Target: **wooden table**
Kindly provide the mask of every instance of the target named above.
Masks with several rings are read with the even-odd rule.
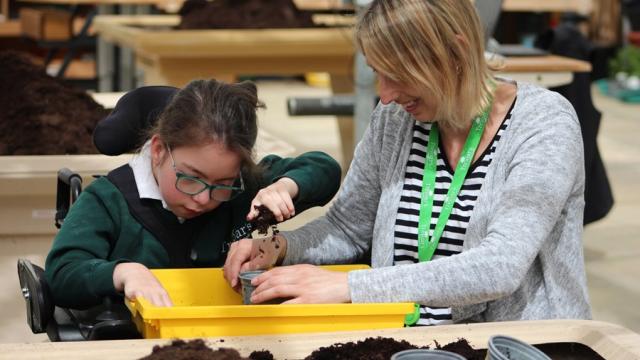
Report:
[[[351,75],[354,52],[351,28],[341,28],[245,30],[172,30],[180,21],[180,17],[172,15],[153,15],[149,16],[98,16],[95,20],[96,31],[105,39],[121,46],[134,49],[140,66],[145,70],[145,84],[166,84],[181,87],[194,78],[211,77],[231,79],[237,75],[257,74],[278,75],[290,75],[316,71],[329,72],[333,77]],[[589,72],[592,66],[587,62],[554,55],[527,57],[511,57],[504,60],[503,75],[518,78],[524,75],[532,76],[529,81],[545,86],[554,86],[567,81],[545,81],[544,76],[563,74],[569,76],[574,72]]]
[[[167,8],[173,7],[175,12],[179,9],[182,0],[175,1],[171,0],[18,0],[22,2],[44,5],[69,6],[74,15],[79,5],[93,5],[93,9],[85,15],[85,20],[81,31],[75,34],[65,45],[65,59],[62,66],[57,75],[59,77],[64,77],[65,70],[74,55],[76,44],[86,42],[95,14],[126,14],[130,15],[149,14],[151,6],[157,6],[161,5]],[[99,81],[100,91],[113,91],[115,76],[118,75],[118,81],[124,90],[136,87],[133,64],[133,54],[130,49],[123,49],[116,58],[115,48],[98,37],[96,46],[97,50],[97,74]],[[116,74],[115,67],[117,61],[120,71]]]
[[[97,16],[94,22],[95,29],[101,37],[118,45],[134,49],[136,53],[138,64],[145,70],[145,84],[168,84],[176,86],[182,86],[192,79],[200,77],[232,78],[237,75],[257,74],[274,75],[289,75],[315,71],[329,72],[333,75],[350,75],[352,71],[352,59],[354,50],[350,28],[263,29],[233,30],[174,30],[170,28],[180,23],[180,16],[168,15],[154,15],[152,16]]]
[[[544,12],[548,11],[553,12],[578,12],[584,14],[589,14],[593,6],[593,0],[505,0],[502,7],[504,11],[523,11]]]
[[[354,49],[351,30],[346,28],[284,29],[256,30],[173,30],[168,28],[178,24],[180,19],[177,15],[155,16],[97,16],[93,26],[101,38],[123,47],[134,49],[138,68],[144,70],[144,84],[166,84],[181,87],[193,79],[214,77],[223,80],[232,81],[238,75],[295,75],[311,72],[330,72],[332,89],[335,94],[353,92],[353,63]],[[350,117],[340,117],[338,121],[343,149],[343,159],[350,159],[354,148],[353,123]]]
[[[83,177],[85,186],[92,181],[92,175],[103,174],[129,161],[130,155],[111,157],[103,155],[46,155],[42,156],[0,156],[0,221],[0,236],[29,235],[54,235],[57,231],[54,226],[57,172],[60,168],[67,167],[79,173]]]
[[[165,84],[181,87],[192,79],[213,77],[224,80],[232,80],[237,75],[292,75],[310,72],[328,72],[331,77],[332,91],[336,94],[353,93],[353,69],[354,47],[351,28],[339,28],[244,30],[171,30],[181,19],[173,15],[155,15],[150,16],[96,16],[94,23],[95,29],[102,39],[135,51],[137,66],[144,69],[144,84]],[[571,82],[573,72],[590,71],[590,65],[586,62],[555,56],[529,58],[509,58],[505,60],[504,76],[548,86]],[[350,117],[338,117],[338,123],[340,131],[344,165],[349,164],[354,147],[353,122]]]
[[[591,72],[591,64],[585,61],[554,55],[549,55],[545,56],[519,57],[507,57],[504,63],[504,68],[498,75],[521,82],[527,82],[536,84],[543,87],[551,87],[563,85],[571,83],[574,73],[587,72]]]
[[[17,156],[0,156],[0,214],[0,236],[51,235],[52,239],[57,230],[54,225],[57,173],[59,169],[66,167],[80,174],[83,178],[85,188],[93,179],[92,175],[103,175],[130,160],[132,155],[128,154],[117,156],[111,156],[93,154],[89,155],[39,155]],[[281,156],[291,156],[297,151],[293,146],[263,129],[259,129],[256,145],[256,151],[258,159],[270,154],[277,154]],[[96,95],[96,99],[103,104],[115,104],[115,98],[121,94]]]
[[[464,336],[475,348],[485,348],[490,336],[498,334],[511,336],[532,344],[571,342],[584,344],[608,360],[627,360],[640,358],[640,335],[619,326],[603,322],[571,320],[547,320],[457,325],[332,333],[231,337],[206,339],[211,348],[232,347],[240,351],[241,355],[248,356],[251,351],[266,349],[270,350],[276,359],[302,359],[318,348],[340,342],[356,341],[375,336],[391,337],[397,340],[406,340],[418,346],[433,345],[433,339],[444,345]],[[0,344],[0,359],[30,359],[67,360],[92,358],[109,359],[135,359],[149,354],[154,345],[167,344],[169,340],[126,340],[118,341],[12,344]]]
[[[133,54],[130,48],[122,48],[117,57],[113,46],[98,37],[97,46],[97,61],[98,91],[103,92],[115,91],[114,80],[117,75],[120,90],[129,90],[139,85],[138,76],[133,61]],[[71,6],[84,5],[95,5],[98,14],[102,15],[111,14],[144,15],[149,14],[151,5],[170,13],[176,13],[181,7],[184,0],[18,0],[24,2],[48,5],[67,5]],[[330,9],[340,0],[294,0],[299,9]],[[89,29],[93,21],[93,15],[86,17],[85,28]],[[4,26],[0,26],[0,34],[12,30]],[[86,33],[81,33],[73,38],[83,37]],[[115,73],[116,61],[118,65],[119,71]],[[62,70],[59,75],[64,75]]]

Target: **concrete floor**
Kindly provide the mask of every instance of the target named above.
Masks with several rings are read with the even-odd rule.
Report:
[[[640,193],[633,190],[640,175],[640,142],[636,138],[640,131],[640,105],[628,105],[601,96],[594,90],[594,100],[597,108],[604,113],[599,138],[600,149],[607,168],[616,198],[615,208],[605,219],[586,228],[584,238],[590,294],[595,319],[619,324],[640,333],[640,309],[636,306],[640,301],[640,282],[636,280],[640,270],[640,222],[636,219],[640,211]],[[260,114],[260,126],[276,137],[285,140],[294,147],[296,153],[317,149],[324,150],[340,161],[340,147],[336,122],[332,117],[288,117],[286,111],[285,99],[289,96],[321,96],[329,94],[327,89],[310,87],[295,81],[282,82],[259,82],[259,95],[269,108]],[[24,302],[21,297],[16,272],[16,260],[21,257],[42,265],[53,236],[5,236],[0,239],[0,273],[2,277],[0,288],[0,342],[33,342],[46,341],[46,335],[33,335],[27,326]],[[293,228],[323,213],[326,209],[319,208],[308,211],[280,228]]]

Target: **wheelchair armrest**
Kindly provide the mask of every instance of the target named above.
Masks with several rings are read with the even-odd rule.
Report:
[[[109,297],[105,297],[103,304],[105,310],[96,316],[96,322],[89,335],[90,340],[123,339],[142,338],[136,327],[135,323],[133,322],[131,313],[123,302],[121,298],[116,299]]]
[[[64,184],[71,185],[74,179],[75,178],[76,178],[80,179],[80,183],[82,180],[80,176],[80,175],[74,172],[67,168],[62,168],[58,171],[57,176],[58,174],[58,180],[63,182]]]
[[[132,339],[142,338],[134,323],[130,320],[110,320],[108,321],[102,321],[96,324],[91,330],[88,337],[88,340],[109,340]]]
[[[126,317],[117,310],[113,312],[112,316],[104,316],[104,312],[111,312],[110,310],[106,310],[96,316],[97,307],[87,310],[81,310],[65,309],[56,307],[54,315],[47,328],[47,333],[51,341],[72,341],[105,340],[134,339],[141,337],[130,317]],[[108,320],[103,320],[106,318],[112,318]]]
[[[33,333],[47,333],[51,341],[106,340],[140,338],[139,334],[129,312],[124,303],[106,297],[103,304],[88,310],[77,310],[55,307],[51,293],[44,276],[44,270],[26,259],[19,259],[17,264],[19,280],[23,296],[26,302],[27,322]]]
[[[40,267],[33,264],[27,259],[19,259],[17,264],[19,280],[23,296],[26,303],[28,324],[34,334],[45,332],[48,324],[53,315],[54,307],[49,288],[44,277],[44,270]]]
[[[131,317],[131,313],[125,305],[122,298],[117,298],[105,297],[101,305],[85,310],[76,310],[68,309],[67,312],[71,317],[73,322],[86,340],[109,340],[139,338],[141,337]]]

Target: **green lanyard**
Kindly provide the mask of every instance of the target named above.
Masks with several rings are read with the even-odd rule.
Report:
[[[433,123],[430,132],[425,159],[418,228],[418,257],[420,262],[428,261],[432,258],[452,211],[453,207],[467,174],[483,133],[491,108],[491,102],[480,115],[474,119],[471,129],[465,143],[452,180],[442,207],[433,235],[429,239],[429,233],[432,215],[437,167],[437,149],[439,141],[439,134],[437,123]],[[405,319],[405,325],[413,325],[420,319],[419,304],[415,304],[414,313],[408,314]]]

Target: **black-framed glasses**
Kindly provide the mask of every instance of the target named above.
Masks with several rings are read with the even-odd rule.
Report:
[[[241,194],[245,189],[243,178],[241,172],[238,177],[234,182],[234,184],[239,186],[219,185],[211,185],[197,177],[191,176],[181,172],[177,169],[174,157],[173,157],[171,149],[167,146],[172,162],[172,166],[176,175],[176,179],[175,186],[177,190],[187,195],[194,196],[208,190],[209,192],[209,198],[222,202],[229,201]]]

